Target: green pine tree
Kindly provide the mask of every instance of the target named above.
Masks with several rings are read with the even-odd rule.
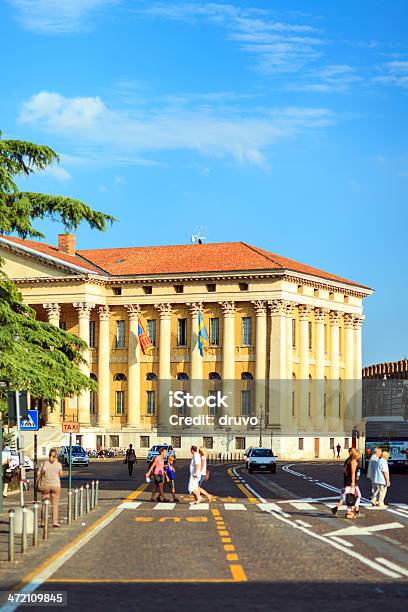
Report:
[[[76,336],[59,329],[50,324],[37,321],[33,310],[24,304],[20,293],[0,268],[0,381],[7,381],[15,388],[28,390],[33,397],[42,398],[52,407],[59,398],[74,395],[85,389],[96,390],[96,384],[79,370],[86,344]],[[99,230],[105,230],[108,223],[115,221],[112,216],[94,210],[88,205],[72,198],[20,191],[15,179],[43,170],[52,163],[58,163],[59,157],[50,147],[23,141],[2,139],[0,130],[0,233],[14,233],[22,237],[45,237],[33,225],[34,220],[48,218],[61,221],[67,231],[76,229],[82,221],[87,221],[90,226]],[[7,410],[6,387],[0,387],[0,406],[3,412]]]

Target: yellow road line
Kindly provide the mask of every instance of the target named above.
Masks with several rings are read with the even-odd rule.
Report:
[[[230,566],[230,570],[232,575],[234,579],[234,581],[240,582],[247,581],[247,577],[243,568],[242,565],[238,564],[231,564]]]
[[[121,584],[134,583],[232,583],[238,581],[234,578],[230,579],[228,578],[213,579],[209,578],[202,578],[180,579],[176,578],[172,579],[166,578],[152,579],[148,578],[144,579],[143,578],[129,579],[77,579],[63,578],[59,579],[55,578],[51,578],[46,581],[48,583],[55,583],[64,584],[68,583],[79,584],[92,584],[109,583],[113,584],[117,583]],[[239,565],[234,567],[240,567]]]
[[[223,520],[218,510],[212,509],[212,513],[215,521],[216,521],[216,525],[221,542],[224,544],[224,550],[226,553],[226,559],[228,562],[235,561],[239,561],[239,557],[235,550],[235,546],[231,543],[232,539],[229,537],[224,537],[230,535],[228,531],[222,528],[220,524],[221,519],[223,523]],[[243,568],[241,564],[230,564],[229,566],[231,574],[233,578],[233,582],[238,582],[247,581],[247,577]]]
[[[259,500],[253,496],[253,494],[249,492],[249,491],[242,483],[238,483],[236,486],[241,490],[248,499],[249,502],[252,503],[259,503]]]

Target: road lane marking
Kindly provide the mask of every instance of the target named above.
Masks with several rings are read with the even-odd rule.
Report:
[[[281,512],[277,512],[273,510],[264,510],[280,521],[293,528],[298,529],[307,535],[316,539],[356,559],[367,566],[376,571],[391,578],[399,578],[402,576],[394,572],[385,567],[382,566],[372,560],[357,552],[349,549],[330,539],[296,523],[288,518],[283,516]],[[267,501],[251,487],[252,491],[263,505]]]
[[[311,498],[312,497],[304,498],[300,498],[289,500],[283,500],[276,503],[280,504],[284,504],[288,503],[297,502],[295,503],[302,502],[308,503],[310,502],[317,503],[322,502],[328,500],[338,500],[338,495],[334,496],[325,497]],[[331,504],[327,504],[325,505],[329,505]]]
[[[220,514],[219,510],[213,509],[211,511],[216,524],[220,540],[223,544],[223,547],[226,555],[226,559],[228,562],[235,561],[233,562],[239,561],[239,557],[230,537],[224,537],[230,535],[228,531],[224,529],[220,525],[220,520],[223,520]],[[230,563],[229,568],[234,582],[239,582],[248,581],[244,570],[241,564],[234,563]],[[230,471],[228,475],[232,475]],[[230,543],[225,543],[227,541]]]
[[[154,518],[152,517],[145,517],[141,516],[143,517],[134,517],[134,521],[137,522],[153,522],[154,520]]]
[[[305,527],[312,527],[312,525],[306,522],[299,519],[296,519],[295,522]]]
[[[241,564],[231,564],[230,566],[230,570],[232,575],[235,582],[242,582],[247,581],[247,578],[244,570]]]
[[[238,555],[235,553],[230,553],[226,555],[226,559],[229,561],[238,561],[239,559]]]
[[[258,508],[262,511],[264,512],[268,512],[272,511],[280,513],[282,516],[287,517],[291,517],[291,515],[286,513],[276,504],[272,502],[264,502],[258,504]]]
[[[191,503],[189,507],[189,510],[194,510],[192,511],[199,510],[209,510],[209,503],[203,503],[197,504]]]
[[[176,505],[175,503],[159,502],[154,506],[153,510],[172,510],[174,509]]]
[[[224,503],[224,509],[230,511],[230,510],[234,511],[237,510],[246,511],[247,509],[244,504],[240,503]]]
[[[382,558],[376,558],[375,560],[379,563],[381,563],[393,570],[394,570],[405,576],[408,576],[408,569],[404,568],[399,565],[387,560],[388,559]]]
[[[343,540],[339,537],[335,536],[331,536],[331,539],[334,540],[344,546],[349,547],[353,547],[354,545],[350,542],[346,540]]]
[[[327,533],[326,536],[334,536],[332,535],[341,536],[351,536],[355,535],[358,536],[371,535],[376,532],[392,529],[401,528],[405,527],[399,523],[388,523],[385,524],[370,526],[359,527],[354,525]]]
[[[295,509],[300,510],[312,511],[316,511],[316,508],[312,505],[308,503],[304,502],[290,502],[290,503]]]
[[[120,510],[121,509],[134,509],[138,508],[141,504],[142,502],[125,501],[118,506]]]

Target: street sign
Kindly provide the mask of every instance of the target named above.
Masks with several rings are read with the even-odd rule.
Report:
[[[27,418],[28,414],[28,410],[27,391],[8,391],[8,415],[9,425],[13,424],[13,422],[16,422],[16,392],[19,396],[20,410],[20,417]]]
[[[76,433],[76,434],[80,432],[80,424],[77,422],[63,422],[62,425],[62,432],[64,433],[68,433],[73,434],[71,433]]]
[[[38,410],[28,410],[28,413],[26,417],[22,416],[20,419],[20,431],[37,431],[39,428],[39,415]]]

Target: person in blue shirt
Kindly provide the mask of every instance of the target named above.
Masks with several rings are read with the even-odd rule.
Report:
[[[164,468],[165,474],[165,478],[166,482],[169,486],[172,496],[174,502],[179,502],[179,500],[176,496],[175,479],[175,474],[174,457],[171,455],[169,455],[167,461]]]
[[[379,508],[385,508],[387,507],[384,502],[388,487],[390,486],[390,479],[388,461],[389,453],[386,451],[382,451],[381,456],[376,465],[373,477],[374,491],[371,501],[373,506],[377,506]]]

